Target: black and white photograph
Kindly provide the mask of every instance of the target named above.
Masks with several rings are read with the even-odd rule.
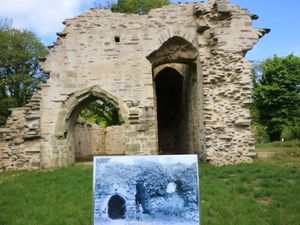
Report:
[[[94,157],[94,175],[93,179],[94,197],[94,225],[103,225],[107,224],[124,225],[199,225],[200,218],[199,209],[199,191],[198,168],[198,160],[197,155],[162,155],[160,156],[104,156]]]

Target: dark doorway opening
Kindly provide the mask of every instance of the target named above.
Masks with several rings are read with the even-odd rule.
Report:
[[[176,70],[170,67],[166,67],[157,74],[155,78],[156,93],[157,107],[158,131],[158,135],[159,151],[160,154],[172,154],[181,153],[180,149],[182,145],[181,135],[180,135],[182,123],[181,122],[182,103],[183,81],[183,76]]]
[[[118,195],[115,195],[111,197],[108,203],[108,214],[109,218],[114,219],[125,219],[126,207],[126,203],[125,199]]]

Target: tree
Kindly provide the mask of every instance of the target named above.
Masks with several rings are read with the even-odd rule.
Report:
[[[13,107],[20,107],[24,105],[26,101],[36,89],[37,85],[46,79],[46,75],[40,72],[39,59],[45,57],[47,50],[34,33],[29,31],[12,28],[11,23],[9,25],[8,20],[2,20],[0,23],[0,125],[3,125],[10,113],[9,109]]]
[[[111,9],[113,12],[130,13],[135,13],[135,14],[139,13],[139,9],[141,5],[142,12],[143,14],[147,14],[151,9],[156,8],[162,7],[162,6],[170,4],[170,1],[168,0],[118,0],[118,2],[111,5]]]
[[[258,116],[258,122],[264,126],[266,126],[266,129],[271,141],[279,140],[284,126],[287,126],[294,130],[296,136],[300,126],[299,122],[300,114],[300,58],[290,54],[289,56],[282,58],[275,56],[272,59],[268,59],[257,66],[255,71],[253,95],[254,101],[254,107],[256,108]]]
[[[116,125],[120,125],[124,123],[124,121],[119,113],[119,110],[112,104],[106,101],[102,100],[97,100],[88,105],[87,107],[82,110],[79,116],[80,121],[81,120],[85,120],[99,125],[102,127],[112,126]]]

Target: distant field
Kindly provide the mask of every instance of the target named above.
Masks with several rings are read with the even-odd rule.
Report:
[[[297,141],[280,141],[269,143],[262,143],[256,144],[256,147],[257,151],[266,151],[283,152],[296,152],[300,153],[300,142],[299,140]]]
[[[300,153],[300,146],[278,146],[274,143],[257,146],[258,151],[275,151],[279,153],[274,158],[263,160],[257,160],[254,164],[229,166],[217,168],[207,164],[200,163],[200,187],[201,225],[300,225]],[[0,225],[92,225],[92,166],[74,166],[73,167],[51,170],[24,172],[6,172],[0,174]]]

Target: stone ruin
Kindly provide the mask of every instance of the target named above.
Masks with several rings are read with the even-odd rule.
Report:
[[[57,42],[49,48],[49,55],[41,62],[42,70],[50,76],[47,82],[41,85],[24,107],[13,109],[5,128],[0,128],[0,171],[11,169],[34,169],[65,166],[75,163],[78,136],[75,131],[79,113],[89,103],[98,99],[108,101],[118,108],[125,122],[121,127],[120,135],[112,135],[108,142],[113,144],[108,151],[95,149],[92,154],[115,154],[138,155],[173,154],[198,154],[199,158],[215,165],[220,165],[251,162],[255,154],[255,140],[252,132],[249,108],[251,104],[251,63],[243,57],[268,30],[252,28],[252,20],[259,18],[236,5],[232,5],[226,0],[210,0],[205,2],[174,4],[151,10],[148,15],[114,13],[109,10],[99,9],[92,9],[72,19],[64,20],[65,30],[58,34]],[[92,142],[96,140],[87,132],[82,132],[81,139],[87,133]]]

